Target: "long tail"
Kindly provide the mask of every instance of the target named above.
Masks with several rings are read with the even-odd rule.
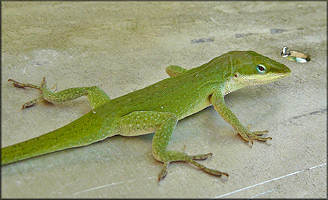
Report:
[[[55,130],[48,133],[32,139],[3,148],[1,150],[1,165],[9,164],[18,161],[34,157],[69,148],[84,146],[104,139],[109,136],[105,136],[101,131],[102,122],[94,118],[88,118],[88,114],[61,128]]]

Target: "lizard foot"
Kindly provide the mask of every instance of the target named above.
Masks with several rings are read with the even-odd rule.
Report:
[[[33,106],[38,102],[43,99],[44,94],[43,96],[44,90],[50,90],[48,89],[47,89],[47,85],[45,79],[45,77],[44,76],[40,86],[32,85],[34,84],[25,83],[21,83],[12,79],[8,79],[8,81],[13,82],[14,87],[21,88],[32,88],[38,90],[42,93],[39,97],[28,102],[24,104],[23,103],[22,109],[28,108]],[[57,89],[57,85],[54,85],[53,89],[52,87],[52,92],[55,92]]]
[[[249,130],[251,126],[251,124],[249,124],[247,128],[242,132],[239,132],[239,133],[243,139],[251,143],[252,144],[253,144],[253,140],[257,140],[262,142],[266,142],[268,140],[273,138],[270,137],[261,137],[264,133],[268,133],[268,130],[260,131],[256,131],[252,132]]]
[[[196,160],[204,160],[208,158],[210,156],[212,156],[212,153],[195,155],[188,155],[183,153],[184,155],[184,159],[182,160],[177,160],[180,161],[185,161],[190,163],[196,166],[205,172],[211,175],[217,176],[221,176],[224,175],[228,177],[229,176],[227,173],[212,169],[208,168],[201,164],[195,161]],[[158,176],[158,181],[162,180],[167,174],[168,165],[170,164],[170,161],[165,161],[167,162],[164,162],[163,166]]]

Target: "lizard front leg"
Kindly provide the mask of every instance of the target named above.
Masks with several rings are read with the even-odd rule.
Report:
[[[18,82],[14,80],[10,79],[7,81],[11,81],[15,87],[22,88],[31,88],[39,90],[41,92],[41,96],[24,104],[21,109],[23,109],[34,106],[35,104],[43,99],[51,103],[59,103],[72,100],[78,98],[82,96],[86,96],[92,108],[93,109],[104,103],[108,101],[110,101],[110,99],[100,88],[96,86],[88,87],[79,87],[66,89],[56,93],[56,89],[51,90],[53,89],[48,88],[44,77],[40,86],[38,86],[31,84],[26,84]]]
[[[219,176],[224,175],[228,176],[228,174],[212,169],[206,167],[195,161],[196,160],[202,160],[212,155],[211,153],[206,154],[194,155],[188,155],[182,152],[176,151],[171,151],[167,150],[167,148],[175,127],[178,120],[174,113],[165,112],[149,111],[135,111],[120,118],[115,121],[115,133],[120,135],[127,136],[135,136],[155,132],[152,143],[152,153],[155,158],[159,161],[164,163],[163,167],[158,176],[159,181],[165,177],[167,173],[167,168],[170,162],[181,161],[185,161],[190,163],[196,166],[202,170],[212,175]]]
[[[211,97],[210,100],[216,111],[220,114],[222,118],[232,126],[243,139],[253,144],[253,140],[256,140],[264,142],[268,140],[273,138],[269,137],[261,137],[262,134],[268,132],[267,130],[263,131],[259,131],[251,132],[249,129],[250,126],[247,128],[242,125],[238,119],[230,109],[226,106],[224,101],[224,97],[221,92],[222,91],[216,90]]]

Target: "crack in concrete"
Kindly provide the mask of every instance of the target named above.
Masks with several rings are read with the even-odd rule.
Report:
[[[322,109],[315,111],[311,112],[296,116],[290,118],[293,119],[297,119],[305,116],[318,114],[319,113],[323,113],[327,111],[327,108],[322,108]]]
[[[246,187],[221,195],[214,197],[215,198],[219,198],[234,194],[251,188],[268,183],[274,181],[284,178],[294,175],[310,170],[327,165],[327,163],[323,163],[323,164],[318,165],[308,168],[298,171],[285,175],[275,178],[259,183]]]

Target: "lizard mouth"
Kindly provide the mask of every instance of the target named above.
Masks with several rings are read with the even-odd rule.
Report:
[[[246,86],[253,85],[269,83],[274,81],[280,78],[290,75],[291,71],[287,68],[285,68],[289,70],[282,73],[268,73],[264,75],[259,75],[259,74],[243,76],[244,75],[239,75],[238,78],[233,77],[234,81],[238,83]]]

